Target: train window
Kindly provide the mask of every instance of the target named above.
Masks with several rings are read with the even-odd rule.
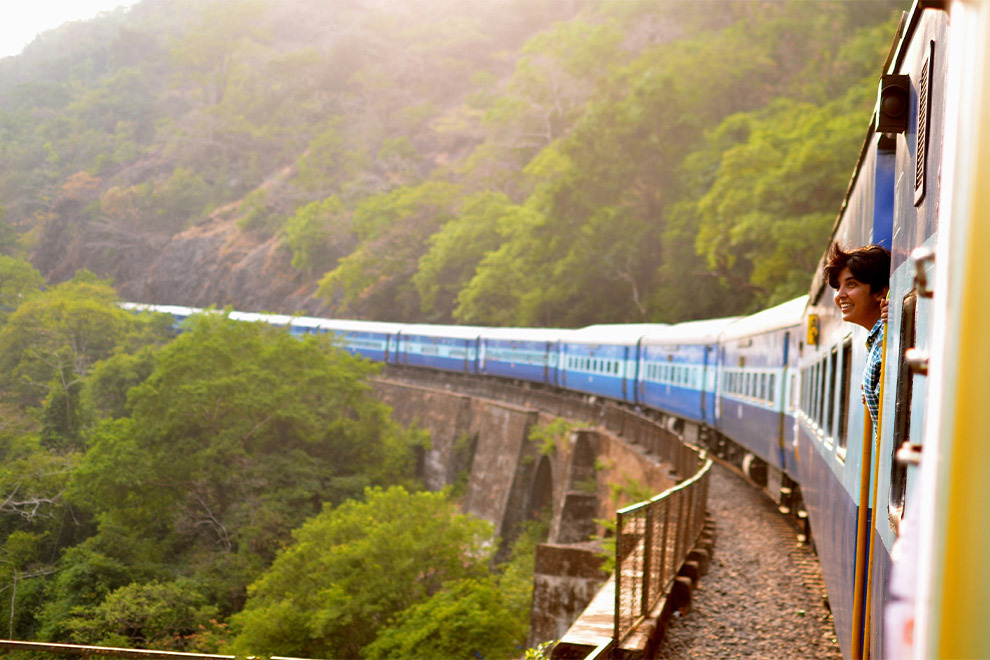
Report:
[[[903,513],[907,475],[906,466],[898,462],[893,454],[906,442],[910,442],[910,433],[911,401],[913,394],[913,375],[902,358],[898,362],[898,374],[894,420],[894,433],[892,447],[890,489],[889,497],[890,507],[888,514],[893,525],[897,525]],[[911,291],[903,300],[902,306],[899,345],[901,355],[909,348],[914,346],[916,339],[916,317],[917,297],[915,291]]]
[[[797,375],[792,373],[789,380],[788,397],[788,409],[793,412],[795,408],[795,397],[796,381]]]
[[[835,388],[838,354],[838,348],[836,347],[831,350],[829,359],[828,376],[828,385],[826,403],[826,426],[828,435],[834,437],[835,433],[834,421],[835,401],[836,392]]]
[[[850,405],[850,386],[852,378],[852,337],[848,336],[843,342],[842,351],[842,375],[839,396],[839,427],[837,431],[839,449],[844,450],[848,445],[848,425]]]
[[[816,425],[820,425],[817,416],[819,394],[819,390],[818,386],[820,373],[820,362],[812,366],[812,381],[810,385],[811,389],[810,394],[810,403],[809,416]]]
[[[775,397],[774,384],[775,386],[775,375],[770,373],[768,383],[768,403],[772,405],[774,403]]]
[[[820,361],[819,388],[819,399],[817,411],[817,417],[820,427],[824,429],[826,400],[827,392],[826,388],[827,382],[827,359]]]
[[[812,421],[813,399],[815,370],[813,366],[806,369],[805,388],[805,401],[804,410],[808,419]]]

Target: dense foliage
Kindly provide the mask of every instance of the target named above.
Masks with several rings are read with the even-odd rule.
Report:
[[[498,3],[422,0],[315,2],[308,0],[148,0],[44,35],[20,56],[0,61],[0,250],[23,248],[48,279],[66,280],[81,264],[122,281],[136,279],[165,240],[208,218],[236,218],[244,242],[274,240],[290,253],[288,276],[317,289],[328,312],[379,320],[551,325],[647,320],[670,321],[749,310],[803,293],[843,194],[869,117],[877,77],[894,29],[895,2],[696,2],[512,0]]]
[[[534,546],[546,533],[536,528],[520,536],[510,561],[495,567],[492,556],[498,544],[488,523],[459,513],[448,493],[422,493],[415,474],[416,453],[429,441],[421,432],[396,426],[386,406],[371,396],[367,379],[378,367],[335,348],[325,335],[298,339],[268,324],[237,322],[220,313],[195,316],[176,337],[169,317],[139,315],[120,309],[109,284],[86,272],[58,286],[43,289],[39,273],[21,259],[4,257],[2,292],[14,305],[0,323],[0,604],[5,637],[185,651],[291,654],[318,657],[468,656],[509,657],[526,639],[531,598]]]

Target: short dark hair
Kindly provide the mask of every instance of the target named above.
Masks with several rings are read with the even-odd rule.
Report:
[[[889,287],[890,265],[890,252],[885,248],[879,245],[871,245],[845,251],[839,247],[838,243],[833,243],[829,249],[823,271],[823,277],[834,290],[839,288],[838,276],[844,268],[848,267],[855,280],[869,284],[871,295]]]

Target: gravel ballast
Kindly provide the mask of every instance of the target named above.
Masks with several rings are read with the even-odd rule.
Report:
[[[657,657],[671,659],[694,658],[841,659],[831,616],[824,601],[824,585],[817,557],[807,546],[798,544],[795,528],[776,509],[775,505],[740,476],[717,463],[713,468],[708,505],[709,513],[716,523],[715,548],[708,573],[700,579],[687,612],[675,614],[667,629]]]

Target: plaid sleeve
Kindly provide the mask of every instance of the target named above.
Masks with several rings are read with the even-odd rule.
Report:
[[[869,348],[863,376],[864,393],[867,405],[875,424],[879,413],[879,405],[880,383],[884,338],[883,327]]]

